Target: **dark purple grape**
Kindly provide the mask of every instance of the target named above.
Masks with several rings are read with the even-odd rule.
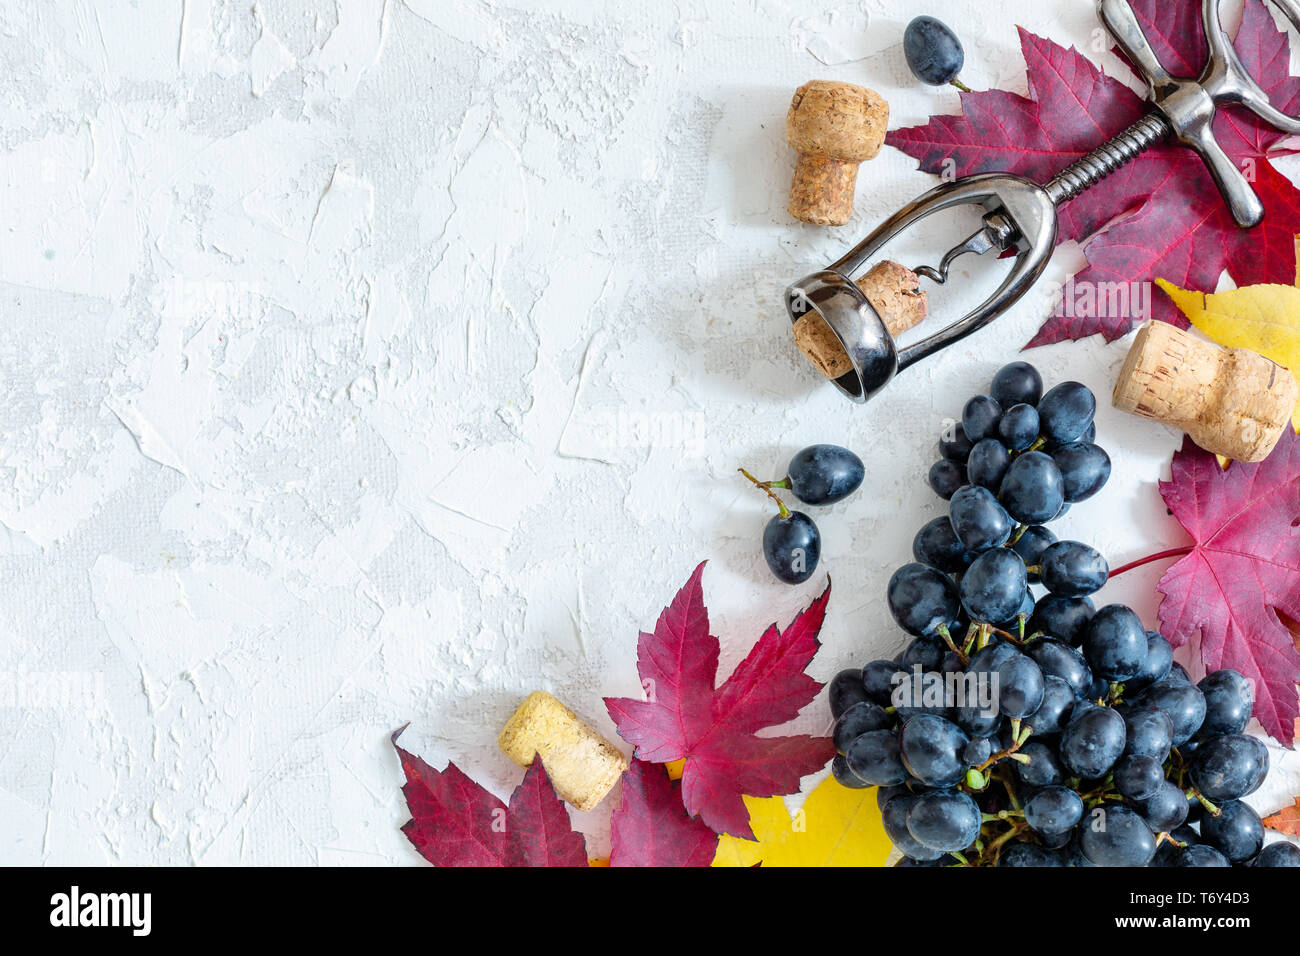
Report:
[[[1042,436],[1051,442],[1068,443],[1080,438],[1092,423],[1096,408],[1096,400],[1092,391],[1080,383],[1070,381],[1059,384],[1047,391],[1037,405]]]
[[[992,674],[1004,662],[1020,653],[1018,649],[1011,643],[995,635],[986,645],[971,657],[968,669],[971,673],[986,675]]]
[[[891,578],[887,590],[887,598],[890,610],[899,626],[913,635],[935,634],[939,628],[955,622],[959,612],[958,589],[951,579],[936,569],[917,563],[912,563],[899,568]]]
[[[930,849],[917,841],[908,830],[907,821],[913,807],[920,797],[912,793],[905,793],[891,799],[882,810],[882,826],[891,841],[906,857],[922,862],[937,860],[943,856],[943,851]]]
[[[1154,684],[1139,694],[1132,702],[1137,705],[1153,707],[1162,711],[1170,718],[1173,728],[1173,747],[1183,748],[1199,730],[1204,720],[1206,710],[1205,699],[1199,688],[1185,681],[1171,677]]]
[[[1068,597],[1083,597],[1096,592],[1105,584],[1109,574],[1109,564],[1098,551],[1090,546],[1076,541],[1059,541],[1045,548],[1040,557],[1040,575],[1042,582],[1052,593]]]
[[[854,669],[845,669],[836,674],[828,684],[828,696],[832,716],[838,718],[851,707],[869,699],[861,678],[861,671]]]
[[[1055,534],[1045,527],[1040,525],[1032,525],[1026,527],[1011,547],[1020,555],[1026,566],[1035,566],[1039,564],[1042,552],[1048,546],[1058,541]],[[1027,580],[1031,583],[1038,583],[1039,577],[1037,573],[1029,572]]]
[[[863,789],[871,786],[868,782],[854,774],[849,767],[846,758],[841,754],[836,754],[831,763],[831,774],[840,785],[853,789]]]
[[[1003,724],[1003,718],[995,700],[988,709],[973,703],[965,703],[954,708],[953,720],[971,737],[989,737],[996,733]]]
[[[1091,688],[1092,674],[1083,656],[1079,651],[1063,641],[1052,638],[1040,638],[1029,643],[1026,648],[1026,653],[1037,662],[1045,675],[1060,678],[1068,684],[1076,697],[1085,697]]]
[[[904,724],[899,736],[901,759],[908,772],[924,785],[932,787],[950,787],[960,782],[968,768],[963,756],[964,749],[970,738],[959,726],[935,714],[921,714],[910,719]]]
[[[1258,867],[1300,867],[1300,847],[1286,841],[1280,841],[1268,845],[1261,850],[1252,865]]]
[[[807,581],[816,570],[820,555],[820,534],[813,520],[802,512],[793,511],[784,517],[779,515],[772,518],[766,527],[763,538],[763,553],[770,569],[775,576],[784,583],[797,584]]]
[[[1035,713],[1042,704],[1045,693],[1045,680],[1041,670],[1033,660],[1022,654],[1017,654],[999,665],[997,671],[999,682],[999,710],[1008,718],[1026,718]]]
[[[1139,673],[1147,655],[1146,631],[1136,613],[1125,605],[1113,604],[1099,609],[1084,627],[1082,650],[1094,675],[1109,681],[1124,681]]]
[[[1221,851],[1231,862],[1240,863],[1254,858],[1262,848],[1264,840],[1264,827],[1258,814],[1247,804],[1239,800],[1231,800],[1219,805],[1220,812],[1217,816],[1208,814],[1202,819],[1200,827],[1203,841]]]
[[[1118,805],[1102,805],[1090,811],[1080,829],[1080,848],[1089,861],[1097,866],[1138,867],[1148,865],[1156,852],[1155,835],[1144,819],[1134,810]]]
[[[970,483],[988,488],[996,493],[1012,461],[1007,451],[998,438],[990,437],[976,442],[967,461],[967,475]]]
[[[998,857],[996,866],[1001,867],[1060,867],[1064,865],[1059,856],[1055,853],[1033,844],[1021,842],[1011,842],[1002,851]]]
[[[910,21],[904,32],[904,51],[906,60],[911,71],[922,83],[933,86],[940,86],[952,82],[959,74],[964,63],[964,52],[961,44],[952,30],[936,18],[929,16],[919,16]]]
[[[1108,773],[1121,756],[1126,743],[1126,728],[1123,718],[1113,710],[1105,707],[1079,705],[1075,709],[1074,715],[1061,737],[1060,752],[1062,763],[1075,776],[1086,778],[1099,778]]]
[[[1031,617],[1035,607],[1035,602],[1031,591],[1027,586],[1022,595],[1022,600],[1015,614],[1002,621],[993,622],[999,629],[1010,631],[1017,631],[1022,620],[1026,621]]]
[[[861,682],[865,689],[867,699],[884,707],[891,706],[895,678],[900,672],[898,664],[892,661],[876,660],[865,665],[861,672]]]
[[[1066,778],[1066,772],[1054,749],[1041,741],[1031,740],[1018,751],[1021,756],[1028,758],[1027,762],[1015,761],[1014,766],[1017,775],[1022,783],[1028,786],[1040,787],[1061,784]]]
[[[961,577],[960,594],[963,607],[973,621],[988,623],[1003,622],[1012,618],[1020,611],[1027,586],[1024,562],[1016,552],[1008,548],[993,548],[979,555]]]
[[[802,449],[790,461],[787,472],[788,485],[796,497],[806,504],[827,505],[843,500],[859,488],[865,476],[864,465],[860,458],[850,450],[833,444],[817,444]]]
[[[939,449],[941,457],[946,460],[959,464],[964,465],[972,448],[972,444],[959,423],[955,423],[952,428],[944,433],[939,440]]]
[[[1153,707],[1130,707],[1123,716],[1126,724],[1126,744],[1124,754],[1129,755],[1141,755],[1153,757],[1162,763],[1166,759],[1173,744],[1173,725],[1168,715],[1163,711]]]
[[[952,498],[955,492],[967,484],[967,478],[965,466],[945,459],[935,462],[931,467],[928,474],[928,482],[931,487],[941,498],[948,500]]]
[[[893,722],[893,717],[880,706],[871,701],[863,701],[848,708],[837,719],[833,729],[833,740],[836,751],[842,754],[846,751],[849,744],[857,737],[869,732],[888,729]]]
[[[1076,698],[1073,689],[1065,680],[1055,676],[1044,676],[1044,695],[1041,704],[1035,712],[1025,718],[1025,723],[1032,727],[1035,734],[1046,735],[1060,733],[1069,722]]]
[[[1168,677],[1173,661],[1173,649],[1167,640],[1157,631],[1147,631],[1147,653],[1139,673],[1125,682],[1125,693],[1131,696]]]
[[[1252,793],[1261,785],[1268,771],[1269,759],[1267,748],[1256,738],[1238,734],[1209,738],[1203,742],[1191,759],[1191,778],[1199,792],[1214,803],[1239,799]]]
[[[978,766],[988,760],[994,751],[994,741],[988,737],[973,737],[963,749],[962,756],[963,760],[970,766]]]
[[[977,395],[967,402],[962,413],[962,427],[967,437],[973,444],[985,438],[996,436],[996,430],[1003,411],[998,402],[988,395]]]
[[[952,528],[948,515],[941,515],[928,522],[917,532],[912,545],[913,557],[919,562],[949,573],[964,571],[974,559],[975,555],[965,549],[961,544]]]
[[[1003,545],[1008,541],[1014,528],[1014,522],[989,489],[979,486],[967,485],[952,495],[949,510],[949,515],[954,532],[967,550],[978,553]]]
[[[942,666],[947,647],[945,641],[934,635],[923,635],[917,637],[907,645],[900,660],[901,669],[910,673],[918,666],[924,672],[938,671]]]
[[[879,787],[877,793],[877,806],[882,812],[888,803],[895,797],[912,793],[906,784],[900,784],[891,786]]]
[[[1212,847],[1204,845],[1191,845],[1177,851],[1174,858],[1172,865],[1176,867],[1229,867],[1232,863],[1221,853]]]
[[[934,850],[954,852],[966,849],[978,838],[982,819],[980,809],[970,795],[958,790],[937,790],[920,796],[910,809],[907,819],[907,827],[913,838],[922,845]]]
[[[1253,690],[1251,685],[1239,672],[1229,669],[1222,669],[1208,674],[1198,685],[1206,700],[1206,716],[1200,730],[1202,734],[1216,736],[1239,733],[1244,730],[1252,715],[1253,701]]]
[[[1097,445],[1086,442],[1071,442],[1054,448],[1050,453],[1062,475],[1065,501],[1074,503],[1086,500],[1095,494],[1106,484],[1111,472],[1111,462],[1106,452]]]
[[[1041,398],[1043,384],[1041,376],[1034,366],[1026,362],[1016,361],[1004,366],[995,374],[989,394],[1004,408],[1008,409],[1019,404],[1036,406]]]
[[[1024,802],[1024,817],[1027,824],[1035,831],[1045,834],[1059,834],[1069,832],[1081,821],[1084,811],[1084,804],[1078,793],[1074,790],[1061,786],[1048,786],[1035,793]]]
[[[891,730],[877,730],[860,735],[849,744],[844,755],[849,769],[858,777],[872,785],[885,786],[903,783],[907,778],[907,771],[901,762],[898,734]]]
[[[1037,440],[1039,433],[1039,418],[1036,409],[1031,405],[1022,403],[1007,408],[999,422],[997,432],[999,441],[1011,451],[1025,451]]]
[[[1021,524],[1039,524],[1056,518],[1064,504],[1064,490],[1060,472],[1052,458],[1043,452],[1035,451],[1021,454],[1009,466],[1001,484],[998,499],[1009,515]]]
[[[1137,801],[1153,798],[1165,779],[1162,759],[1149,755],[1131,755],[1122,757],[1114,769],[1114,780],[1117,790],[1126,798]]]
[[[1179,845],[1194,846],[1200,845],[1199,833],[1185,823],[1169,832],[1170,840],[1166,841],[1161,841],[1150,865],[1154,867],[1169,867],[1178,866],[1177,861],[1184,848]]]
[[[1187,802],[1183,791],[1171,781],[1165,780],[1160,783],[1153,795],[1143,800],[1133,802],[1134,807],[1143,817],[1151,828],[1157,832],[1167,832],[1183,824],[1187,816]]]

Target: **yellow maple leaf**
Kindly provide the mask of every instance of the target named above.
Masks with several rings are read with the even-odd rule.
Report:
[[[1293,805],[1284,808],[1277,813],[1265,818],[1263,822],[1266,827],[1295,836],[1300,836],[1300,798],[1297,798]]]
[[[781,797],[743,798],[749,812],[751,827],[758,840],[752,841],[725,835],[720,839],[712,866],[792,866],[815,867],[850,866],[882,866],[890,853],[891,843],[883,829],[875,788],[848,789],[829,777],[814,789],[798,812],[792,817]]]
[[[1216,343],[1231,348],[1246,348],[1261,354],[1295,373],[1300,372],[1300,287],[1275,284],[1262,284],[1209,294],[1183,289],[1159,277],[1156,281],[1195,327]],[[1292,419],[1296,430],[1300,432],[1300,403],[1296,405]],[[1297,273],[1300,281],[1300,260]],[[1300,240],[1296,248],[1300,254]]]

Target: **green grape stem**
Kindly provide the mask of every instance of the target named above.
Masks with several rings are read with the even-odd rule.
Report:
[[[946,625],[941,624],[936,630],[945,642],[949,649],[957,655],[963,666],[969,665],[969,658],[955,643]]]
[[[781,498],[772,491],[772,485],[775,483],[758,481],[752,474],[742,467],[737,469],[741,473],[757,487],[768,495],[771,499],[777,503],[779,509],[780,517],[784,519],[789,519],[791,513]]]
[[[1209,800],[1195,787],[1191,787],[1184,791],[1187,797],[1195,797],[1210,814],[1217,818],[1222,814],[1222,809]]]

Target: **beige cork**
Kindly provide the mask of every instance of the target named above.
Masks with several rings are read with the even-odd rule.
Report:
[[[1112,396],[1115,408],[1182,429],[1204,450],[1239,461],[1255,462],[1267,458],[1288,424],[1297,399],[1298,383],[1289,371],[1255,352],[1242,348],[1228,349],[1200,339],[1169,324],[1152,321],[1139,330],[1121,371]]]
[[[595,807],[618,781],[627,766],[627,760],[611,743],[582,721],[558,699],[543,691],[535,691],[524,700],[509,719],[498,737],[499,748],[512,760],[524,768],[531,765],[535,755],[539,755],[557,794],[580,811],[586,811]]]
[[[792,182],[788,210],[796,219],[816,225],[844,225],[852,217],[858,163],[875,157],[883,144],[889,119],[889,107],[883,97],[871,90],[848,83],[811,80],[796,91],[786,117],[786,139],[799,155]]]
[[[928,312],[927,294],[919,289],[919,276],[899,263],[886,260],[877,264],[856,283],[867,299],[880,316],[891,336],[897,337],[923,320]],[[833,380],[851,371],[852,365],[838,338],[817,311],[810,311],[794,324],[793,331],[796,345],[825,378]]]

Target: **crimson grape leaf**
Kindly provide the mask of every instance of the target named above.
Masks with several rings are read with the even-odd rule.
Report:
[[[1200,630],[1202,658],[1207,671],[1231,667],[1255,683],[1254,713],[1267,733],[1290,747],[1294,739],[1298,712],[1297,683],[1300,679],[1300,655],[1280,614],[1300,621],[1300,437],[1287,428],[1269,458],[1254,464],[1235,462],[1223,470],[1214,455],[1195,446],[1188,437],[1172,462],[1172,480],[1160,484],[1161,495],[1175,516],[1194,539],[1192,550],[1164,573],[1156,588],[1164,595],[1158,612],[1163,634],[1175,645],[1181,645]]]
[[[718,843],[718,835],[701,820],[690,816],[683,805],[680,782],[672,781],[664,766],[634,760],[621,779],[621,806],[612,814],[610,866],[618,867],[706,867],[711,865]]]
[[[711,635],[701,586],[703,563],[660,616],[653,633],[641,633],[638,643],[638,671],[649,699],[606,698],[606,706],[622,737],[635,745],[637,758],[659,764],[685,758],[681,787],[683,806],[715,831],[753,839],[742,795],[765,797],[796,792],[801,777],[823,768],[834,752],[830,739],[810,736],[758,737],[757,730],[790,721],[822,687],[804,671],[821,644],[818,639],[831,586],[783,631],[772,624],[721,687],[715,687],[720,649],[719,639]]]
[[[572,830],[567,810],[555,793],[540,759],[535,759],[507,805],[472,780],[451,763],[441,772],[396,744],[400,729],[391,736],[407,780],[402,789],[413,818],[401,830],[425,859],[438,866],[534,867],[584,867],[588,865],[583,835]]]
[[[1078,309],[1068,300],[1048,319],[1027,347],[1101,334],[1111,342],[1147,318],[1142,307],[1149,302],[1154,317],[1185,327],[1186,319],[1164,298],[1130,295],[1131,284],[1164,277],[1186,288],[1213,288],[1225,268],[1240,285],[1273,282],[1292,285],[1295,279],[1294,235],[1300,231],[1300,191],[1268,161],[1294,151],[1283,146],[1284,135],[1242,109],[1220,109],[1214,127],[1219,143],[1249,176],[1267,211],[1263,224],[1247,232],[1237,227],[1197,153],[1170,142],[1159,144],[1062,207],[1060,240],[1080,240],[1088,264],[1073,280],[1081,296]],[[1027,67],[1028,97],[998,90],[961,93],[961,114],[934,116],[926,125],[892,131],[886,141],[919,161],[921,169],[950,176],[1009,171],[1042,183],[1150,111],[1149,105],[1122,82],[1104,74],[1086,57],[1021,29],[1020,40]],[[1261,0],[1247,0],[1235,42],[1239,57],[1279,109],[1293,114],[1300,105],[1300,80],[1290,74],[1288,35],[1278,30]],[[1164,0],[1132,0],[1132,5],[1155,50],[1174,75],[1196,76],[1206,59],[1206,45],[1198,3]]]

